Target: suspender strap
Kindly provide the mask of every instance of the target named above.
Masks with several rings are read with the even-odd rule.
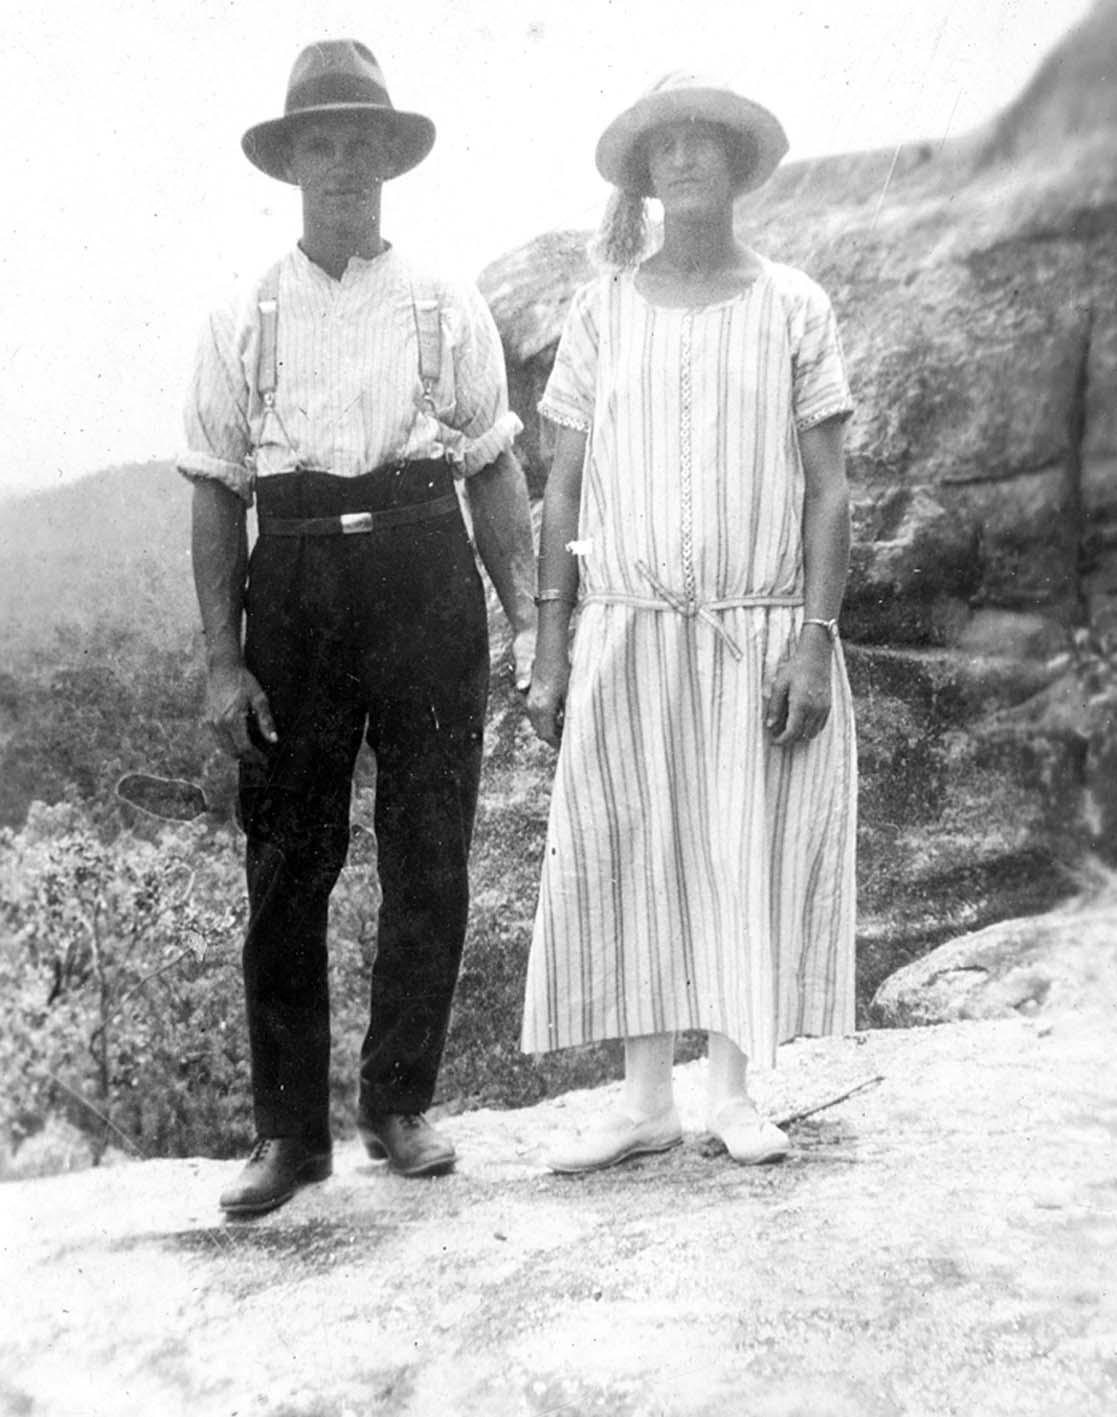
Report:
[[[261,284],[258,295],[258,307],[260,327],[260,338],[257,362],[257,392],[265,407],[270,409],[274,406],[277,383],[277,342],[279,263],[269,270]]]
[[[257,393],[267,408],[273,407],[277,385],[277,342],[279,262],[264,277],[258,293],[260,336],[257,364]],[[440,306],[436,297],[419,298],[412,289],[412,304],[417,336],[419,372],[425,402],[433,409],[434,393],[441,376],[442,349]]]
[[[274,411],[278,374],[277,344],[279,275],[281,263],[276,263],[265,275],[258,290],[259,340],[256,374],[256,392],[266,411]],[[422,405],[432,415],[436,414],[435,393],[441,376],[442,364],[442,341],[440,305],[436,295],[428,294],[420,298],[412,287],[412,305],[417,337],[419,373],[422,389]]]
[[[420,299],[412,287],[412,304],[416,328],[419,360],[419,375],[422,386],[424,405],[432,414],[435,410],[434,394],[441,375],[442,348],[440,308],[437,298],[429,297]]]

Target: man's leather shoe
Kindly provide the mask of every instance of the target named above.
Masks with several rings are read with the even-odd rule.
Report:
[[[299,1137],[261,1137],[257,1141],[240,1176],[220,1196],[220,1206],[229,1216],[252,1216],[262,1214],[281,1206],[302,1186],[326,1179],[332,1173],[332,1153],[329,1146],[309,1145]]]
[[[555,1172],[574,1174],[604,1169],[636,1156],[667,1151],[682,1142],[682,1129],[676,1109],[672,1107],[659,1115],[646,1118],[634,1118],[622,1111],[610,1113],[579,1137],[567,1139],[552,1149],[545,1158],[547,1166]]]
[[[383,1116],[359,1118],[358,1133],[370,1158],[374,1160],[387,1159],[390,1171],[400,1175],[411,1177],[437,1174],[451,1170],[457,1155],[452,1143],[432,1127],[423,1114],[388,1114]]]

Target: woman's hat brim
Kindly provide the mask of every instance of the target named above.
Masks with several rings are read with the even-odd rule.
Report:
[[[243,151],[250,161],[269,176],[281,181],[293,182],[288,170],[291,135],[300,124],[312,119],[331,116],[362,116],[392,140],[397,159],[387,178],[397,177],[417,166],[431,152],[436,134],[434,122],[423,115],[380,105],[356,102],[352,103],[335,103],[302,109],[291,114],[255,125],[246,131],[241,141]]]
[[[786,135],[776,116],[763,106],[723,88],[697,87],[656,90],[647,94],[617,117],[605,130],[596,147],[595,160],[598,171],[610,183],[636,195],[651,196],[650,182],[640,143],[654,129],[668,123],[687,120],[706,121],[720,125],[734,134],[749,151],[749,162],[740,168],[733,196],[758,188],[770,177],[789,148]]]

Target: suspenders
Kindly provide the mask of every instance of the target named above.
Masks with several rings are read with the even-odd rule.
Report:
[[[256,390],[266,412],[273,412],[278,378],[277,346],[279,262],[267,272],[261,284],[257,300],[260,332],[256,376]],[[437,297],[418,298],[412,286],[411,299],[416,330],[418,351],[418,370],[422,388],[422,409],[436,417],[435,393],[441,376],[442,364],[441,315]]]
[[[437,298],[418,299],[412,287],[411,296],[417,335],[419,371],[423,392],[423,405],[432,416],[436,415],[434,394],[441,375],[442,351],[440,307]]]
[[[277,343],[279,262],[267,272],[261,285],[258,297],[258,309],[260,325],[260,339],[257,362],[257,392],[266,410],[271,411],[274,407],[277,378]]]

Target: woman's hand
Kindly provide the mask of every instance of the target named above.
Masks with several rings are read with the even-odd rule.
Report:
[[[565,655],[553,663],[545,664],[537,657],[533,676],[527,699],[527,712],[535,732],[545,742],[557,749],[561,741],[566,697],[570,674],[569,662]]]
[[[791,660],[780,667],[768,693],[765,711],[765,724],[776,746],[786,746],[810,740],[820,732],[829,717],[831,705],[831,658],[833,651],[828,640],[820,636],[802,637]]]

